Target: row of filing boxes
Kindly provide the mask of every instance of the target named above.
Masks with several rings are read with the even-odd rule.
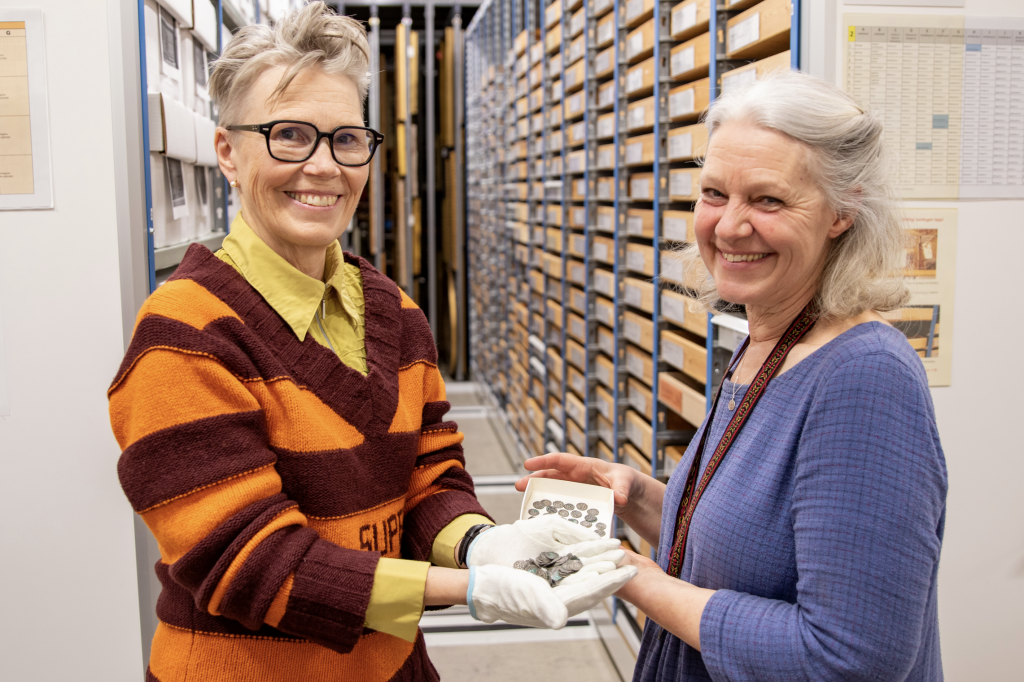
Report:
[[[475,296],[493,303],[476,308],[478,329],[501,330],[501,340],[473,331],[475,368],[492,387],[527,455],[556,449],[620,462],[661,478],[670,476],[706,411],[713,381],[708,315],[693,311],[693,283],[684,272],[677,252],[695,241],[693,207],[700,194],[699,158],[708,142],[700,116],[716,97],[791,64],[791,20],[800,13],[791,0],[698,0],[558,0],[543,7],[501,0],[487,6],[468,34],[469,226],[473,265],[486,276],[470,275]],[[640,549],[641,539],[625,528],[630,543]]]

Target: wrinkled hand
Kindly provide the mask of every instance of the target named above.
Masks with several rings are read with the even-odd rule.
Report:
[[[534,558],[543,552],[555,552],[561,555],[572,553],[583,561],[584,565],[611,562],[610,571],[623,557],[619,539],[596,538],[592,532],[555,516],[543,516],[534,519],[517,521],[513,524],[499,525],[478,535],[469,548],[466,563],[468,567],[491,565],[512,567],[517,561]]]
[[[614,493],[615,513],[621,515],[631,496],[635,493],[638,484],[636,471],[626,465],[609,463],[595,457],[586,457],[565,453],[554,453],[528,459],[524,465],[527,470],[536,472],[517,481],[516,489],[521,492],[525,491],[530,478],[547,478],[577,482],[611,489]]]
[[[497,565],[484,565],[471,568],[467,600],[471,614],[476,619],[489,624],[499,620],[512,624],[532,627],[558,629],[564,627],[569,618],[593,607],[618,590],[636,575],[636,567],[628,566],[602,572],[600,563],[615,565],[611,562],[593,562],[578,573],[568,577],[556,588],[551,588],[544,579],[523,571]]]

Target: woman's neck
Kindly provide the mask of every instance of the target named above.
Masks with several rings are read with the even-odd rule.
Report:
[[[324,280],[327,247],[306,247],[288,243],[276,238],[272,232],[263,229],[255,222],[250,222],[243,212],[243,218],[255,234],[270,248],[296,269],[314,279]]]

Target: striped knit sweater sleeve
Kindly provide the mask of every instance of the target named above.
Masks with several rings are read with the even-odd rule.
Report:
[[[307,640],[341,653],[351,652],[365,635],[363,623],[379,558],[427,560],[437,533],[461,514],[486,514],[476,500],[461,452],[462,433],[442,417],[448,409],[430,330],[421,311],[386,278],[360,259],[367,309],[366,340],[369,374],[363,377],[309,337],[301,343],[245,280],[202,247],[192,247],[174,278],[151,296],[140,312],[131,345],[109,391],[111,424],[123,452],[117,468],[125,494],[157,539],[162,557],[156,568],[165,589],[157,610],[162,624],[186,630]],[[352,670],[361,679],[376,679],[379,675]],[[203,648],[201,636],[191,649]]]

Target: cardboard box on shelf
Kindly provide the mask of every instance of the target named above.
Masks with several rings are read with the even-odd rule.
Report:
[[[598,354],[595,360],[595,378],[609,388],[614,387],[615,379],[614,365],[609,357]]]
[[[674,40],[686,40],[700,33],[708,31],[711,9],[711,0],[686,0],[674,6],[671,11],[671,22],[670,26],[671,36]]]
[[[627,27],[632,28],[649,19],[653,16],[655,0],[628,0],[620,6],[623,22]]]
[[[624,283],[624,292],[623,296],[626,304],[644,311],[648,313],[653,313],[654,284],[652,282],[631,277],[626,277]]]
[[[652,352],[653,348],[654,325],[651,319],[632,311],[626,311],[623,318],[623,325],[621,329],[623,337],[628,341],[649,352]]]
[[[701,168],[674,168],[669,170],[669,198],[673,201],[696,201],[699,196],[700,188],[699,184]]]
[[[643,209],[629,208],[626,213],[626,234],[629,236],[653,239],[654,234],[654,211],[651,209]]]
[[[669,161],[690,161],[703,155],[708,139],[706,126],[701,123],[670,129],[667,138],[667,153]]]
[[[695,122],[708,106],[710,95],[710,81],[707,77],[696,81],[672,88],[669,92],[668,105],[669,120],[673,122]]]
[[[706,401],[704,393],[693,388],[686,383],[679,372],[660,372],[659,377],[659,401],[692,425],[699,426],[703,421],[706,410]]]
[[[648,95],[652,93],[656,71],[654,59],[655,58],[651,57],[628,69],[626,76],[625,86],[627,96],[634,97]]]
[[[728,59],[762,59],[787,49],[790,42],[790,29],[792,18],[792,0],[764,0],[745,11],[729,19],[726,26],[726,55]]]
[[[755,82],[771,72],[791,69],[791,51],[785,51],[721,74],[721,85],[723,94],[746,86]]]
[[[626,138],[625,143],[625,165],[629,166],[646,165],[653,164],[655,157],[655,135],[652,133],[647,135],[633,136]]]
[[[634,63],[639,60],[647,58],[653,54],[656,33],[653,17],[629,33],[626,40],[625,52],[628,63]]]
[[[671,49],[669,63],[670,78],[677,81],[691,81],[708,75],[711,56],[710,34],[705,32]]]
[[[655,251],[653,247],[647,245],[632,243],[628,243],[626,251],[626,266],[629,271],[652,277],[654,276]]]
[[[695,302],[692,298],[671,289],[664,289],[661,294],[661,314],[667,320],[698,336],[707,337],[707,314],[701,311],[697,311],[694,306]]]
[[[654,366],[650,354],[634,346],[628,345],[626,351],[626,366],[627,372],[649,386],[653,383],[653,378]]]
[[[706,348],[677,333],[670,330],[663,330],[661,334],[661,359],[690,377],[701,383],[706,383],[707,370],[706,366],[707,358]]]
[[[631,407],[641,414],[645,418],[650,421],[653,414],[653,404],[652,391],[634,378],[629,378],[627,385],[627,400]]]
[[[652,128],[654,124],[656,112],[656,104],[653,97],[649,97],[644,99],[629,103],[627,107],[626,124],[627,130],[631,132],[644,130]]]

